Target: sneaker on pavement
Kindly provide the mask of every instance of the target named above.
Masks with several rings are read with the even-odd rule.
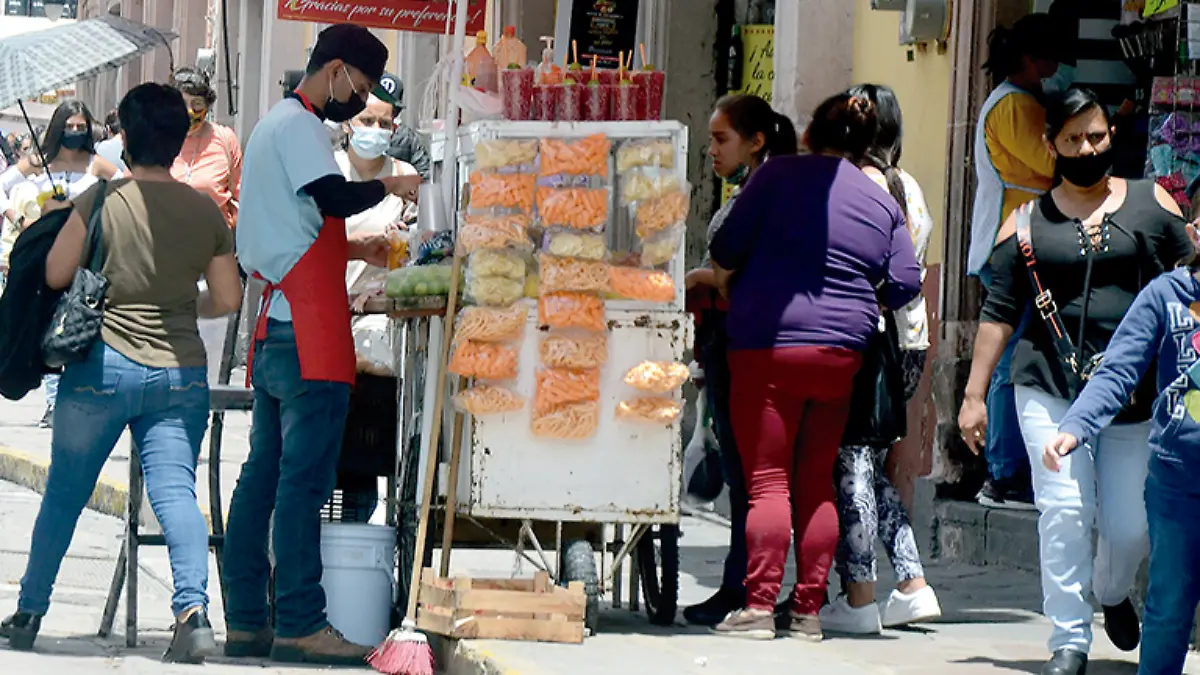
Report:
[[[270,654],[271,661],[286,663],[301,663],[325,665],[364,665],[365,659],[374,648],[356,644],[348,640],[339,632],[330,625],[315,633],[301,638],[287,638],[275,637]]]
[[[803,615],[787,609],[782,613],[776,615],[775,625],[777,630],[790,637],[812,642],[819,642],[823,640],[822,621],[818,615]]]
[[[1105,630],[1111,642],[1119,649],[1126,652],[1136,649],[1140,641],[1140,624],[1138,616],[1131,600],[1127,598],[1116,606],[1102,606],[1103,613],[1105,618]]]
[[[1008,480],[988,479],[977,495],[977,502],[985,507],[1001,509],[1018,510],[1036,510],[1031,491],[1026,488],[1018,487]]]
[[[41,616],[18,611],[0,622],[0,637],[7,638],[12,649],[23,651],[28,651],[32,650],[34,642],[40,629]]]
[[[939,618],[942,612],[935,592],[931,587],[927,586],[910,594],[905,594],[894,588],[885,604],[882,614],[882,627],[894,627],[930,621]]]
[[[683,615],[688,624],[712,627],[720,623],[731,612],[743,607],[745,603],[745,597],[744,592],[735,591],[722,586],[708,599],[698,604],[687,607],[683,610]]]
[[[269,626],[256,631],[244,631],[228,630],[224,650],[225,656],[232,658],[266,658],[270,657],[274,639],[273,631]]]
[[[820,625],[823,629],[830,632],[854,635],[873,635],[881,633],[882,629],[879,609],[877,604],[871,603],[862,607],[855,608],[850,605],[847,596],[839,595],[829,604],[822,607],[819,613]]]
[[[773,640],[776,636],[774,614],[765,610],[741,609],[730,613],[723,621],[713,628],[714,634],[755,640]]]
[[[162,658],[163,662],[172,663],[201,664],[206,658],[217,655],[218,649],[212,627],[204,610],[199,610],[190,615],[185,622],[176,622],[172,641]]]
[[[1054,653],[1051,659],[1042,668],[1041,675],[1086,675],[1088,656],[1076,650],[1066,649],[1060,649]]]

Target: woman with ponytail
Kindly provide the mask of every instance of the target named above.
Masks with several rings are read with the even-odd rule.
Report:
[[[892,627],[931,620],[942,614],[936,594],[926,583],[913,530],[906,511],[884,469],[890,447],[851,444],[840,447],[834,470],[840,528],[840,540],[835,561],[844,592],[820,611],[823,629],[847,634],[878,634],[884,626]],[[925,272],[924,260],[934,225],[920,187],[913,177],[898,167],[902,145],[902,114],[896,94],[887,86],[867,84],[853,87],[847,93],[873,102],[879,121],[878,134],[864,156],[863,172],[893,196],[903,211],[923,280]],[[918,296],[903,309],[895,312],[904,371],[906,400],[914,396],[924,370],[929,342],[927,309],[923,296]],[[897,584],[881,611],[875,602],[876,565],[875,540],[881,538],[893,567]]]
[[[920,272],[901,207],[859,169],[879,132],[877,108],[868,98],[839,94],[820,104],[804,137],[810,155],[772,158],[757,169],[710,244],[716,284],[730,304],[726,330],[731,381],[731,418],[750,499],[746,525],[748,556],[745,608],[732,613],[714,629],[719,634],[767,640],[776,637],[775,604],[781,588],[788,549],[794,530],[798,580],[780,623],[783,631],[806,640],[823,638],[818,612],[824,601],[829,569],[838,541],[838,523],[831,475],[849,413],[853,382],[868,340],[879,320],[880,306],[900,310],[920,293]]]
[[[747,565],[745,528],[748,500],[742,468],[730,419],[728,340],[725,325],[727,306],[717,291],[714,271],[707,252],[701,266],[687,274],[688,293],[699,301],[702,317],[697,326],[697,352],[704,371],[704,390],[718,441],[730,504],[731,535],[730,548],[725,561],[722,585],[708,600],[685,609],[683,614],[690,624],[716,626],[728,613],[744,606]],[[725,221],[747,180],[769,158],[796,155],[797,135],[790,119],[776,112],[764,99],[752,95],[736,94],[721,98],[710,120],[710,153],[715,173],[734,187],[733,195],[712,218],[706,236],[710,243]]]

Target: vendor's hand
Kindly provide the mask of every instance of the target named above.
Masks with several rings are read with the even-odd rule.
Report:
[[[959,413],[958,420],[961,436],[964,442],[974,454],[979,455],[986,445],[986,434],[988,421],[985,401],[981,397],[969,395],[965,397]]]
[[[405,199],[414,199],[419,187],[423,181],[419,175],[407,175],[403,176],[390,176],[379,179],[384,185],[388,193]]]
[[[385,234],[379,233],[361,233],[348,236],[348,244],[349,260],[362,260],[373,266],[387,268],[390,245]]]
[[[1043,464],[1049,470],[1056,473],[1060,471],[1061,467],[1061,460],[1075,449],[1078,444],[1078,440],[1074,435],[1066,433],[1059,433],[1056,437],[1045,445],[1043,452]]]
[[[713,270],[706,268],[699,268],[687,272],[685,276],[685,287],[688,291],[697,286],[705,286],[716,287],[715,276]]]

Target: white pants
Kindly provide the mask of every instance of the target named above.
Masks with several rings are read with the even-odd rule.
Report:
[[[1042,448],[1057,434],[1058,424],[1069,408],[1069,402],[1028,387],[1016,386],[1015,391],[1021,429],[1030,459],[1035,500],[1040,513],[1039,532],[1044,612],[1054,626],[1048,645],[1051,651],[1067,648],[1088,653],[1091,643],[1094,611],[1089,596],[1093,593],[1102,606],[1115,606],[1130,596],[1138,569],[1149,550],[1144,492],[1148,468],[1150,423],[1113,425],[1100,432],[1090,445],[1081,447],[1064,459],[1059,473],[1049,472],[1042,463]],[[1099,539],[1093,565],[1092,524],[1098,525]]]

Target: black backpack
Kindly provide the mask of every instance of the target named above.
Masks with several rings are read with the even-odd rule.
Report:
[[[46,368],[42,358],[42,339],[53,317],[57,303],[63,292],[51,289],[45,282],[45,270],[47,257],[59,233],[66,223],[73,209],[63,208],[47,214],[29,226],[17,239],[10,255],[8,281],[0,300],[0,395],[11,400],[19,400],[39,386],[44,375],[56,371]]]

